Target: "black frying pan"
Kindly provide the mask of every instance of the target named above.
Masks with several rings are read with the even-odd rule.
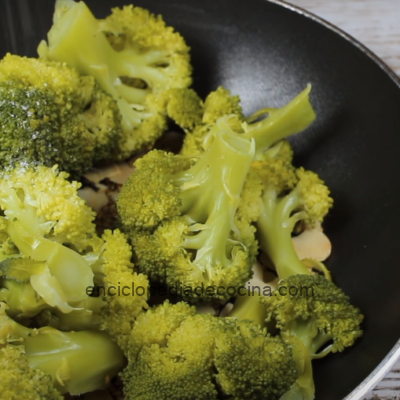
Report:
[[[278,3],[258,0],[137,0],[135,4],[162,14],[167,22],[181,32],[191,46],[195,73],[194,86],[203,97],[219,85],[224,85],[241,96],[245,112],[250,113],[260,108],[283,105],[303,89],[309,81],[313,84],[311,99],[318,116],[317,122],[303,134],[292,139],[296,154],[296,163],[316,171],[326,180],[335,200],[335,206],[325,226],[333,245],[333,254],[327,264],[333,274],[335,282],[346,291],[365,314],[365,335],[354,347],[342,354],[330,356],[314,364],[317,399],[336,400],[344,398],[374,370],[400,338],[400,264],[398,254],[400,246],[399,226],[400,180],[397,175],[400,171],[400,84],[398,79],[378,60],[361,46],[336,30],[303,13],[287,8]],[[17,54],[35,56],[37,45],[51,26],[54,0],[0,0],[0,57],[9,51]],[[131,0],[86,0],[98,18],[105,16],[111,7],[127,4]]]

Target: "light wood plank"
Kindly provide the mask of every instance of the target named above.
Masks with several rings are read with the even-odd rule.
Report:
[[[400,1],[396,0],[337,0],[333,1],[321,0],[292,0],[288,2],[308,10],[339,27],[365,45],[381,58],[400,76]]]

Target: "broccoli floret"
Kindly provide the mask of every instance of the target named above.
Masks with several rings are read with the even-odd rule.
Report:
[[[102,280],[107,294],[106,297],[107,306],[101,312],[101,316],[103,324],[102,328],[108,331],[125,353],[128,351],[128,343],[132,328],[137,316],[147,307],[147,303],[149,283],[146,275],[135,273],[131,261],[132,251],[125,237],[118,229],[116,232],[107,231],[102,235],[105,242],[100,260],[101,266],[99,270],[103,276]],[[124,295],[124,291],[119,295],[114,295],[108,291],[111,286],[125,287],[129,289],[129,295]]]
[[[131,336],[132,344],[129,356],[129,365],[122,374],[125,385],[125,395],[127,399],[174,399],[178,400],[189,399],[207,400],[216,399],[221,395],[236,400],[247,398],[256,399],[278,399],[280,395],[287,391],[296,378],[296,371],[290,348],[278,338],[272,338],[261,328],[249,321],[239,321],[235,318],[219,318],[205,314],[194,314],[194,310],[185,303],[176,304],[164,303],[153,310],[149,310],[139,318]]]
[[[1,395],[4,399],[11,400],[29,399],[36,400],[63,400],[64,398],[61,394],[55,387],[52,380],[52,377],[39,369],[30,368],[23,346],[8,345],[3,347],[0,344],[0,367],[1,371],[0,390]]]
[[[106,387],[110,380],[114,376],[123,368],[125,360],[121,351],[106,333],[93,331],[71,332],[62,332],[50,327],[46,327],[38,329],[30,329],[20,325],[7,316],[6,311],[7,307],[4,303],[0,303],[0,344],[10,346],[23,345],[30,368],[40,370],[51,377],[54,385],[61,393],[69,393],[73,395],[77,395]]]
[[[246,208],[241,208],[240,221],[237,214],[243,189],[254,154],[254,142],[230,133],[223,132],[214,139],[212,146],[194,161],[190,158],[154,150],[136,162],[136,169],[122,189],[117,202],[119,212],[125,228],[129,233],[137,259],[138,268],[148,275],[151,280],[162,280],[172,287],[179,282],[188,289],[184,296],[190,298],[227,298],[228,293],[220,294],[215,290],[211,293],[205,290],[200,294],[193,289],[198,286],[211,286],[238,287],[244,284],[252,274],[251,269],[255,256],[252,252],[256,247],[253,231],[250,227],[252,216],[244,216]]]
[[[266,330],[248,320],[240,321],[227,317],[223,324],[228,325],[223,335],[219,336],[216,342],[215,359],[215,366],[217,371],[216,380],[224,394],[232,396],[234,400],[245,399],[261,400],[265,399],[278,400],[290,387],[296,379],[296,366],[292,356],[292,351],[280,338],[267,335]]]
[[[213,357],[215,338],[215,330],[218,326],[217,319],[206,315],[198,315],[196,316],[186,316],[177,328],[171,332],[165,346],[155,343],[143,347],[136,359],[123,373],[124,388],[127,399],[149,400],[154,399],[195,399],[217,399],[217,392],[212,380],[213,372]],[[163,321],[156,321],[152,329],[164,328]],[[167,321],[168,329],[175,321],[175,313],[173,313],[171,322]],[[135,360],[131,354],[129,360]],[[138,333],[132,332],[133,337]]]
[[[135,271],[134,266],[131,262],[132,250],[125,237],[119,230],[113,232],[106,230],[103,235],[100,248],[96,251],[86,255],[87,259],[91,260],[91,266],[94,273],[94,281],[87,289],[86,294],[91,295],[79,303],[79,307],[74,308],[71,312],[66,313],[54,308],[47,308],[36,317],[35,321],[38,326],[50,326],[64,331],[75,330],[106,330],[127,355],[127,342],[136,318],[147,306],[149,282],[146,276]],[[21,293],[16,290],[15,295]]]
[[[21,166],[0,171],[0,207],[3,214],[0,218],[0,228],[3,240],[14,245],[6,251],[0,253],[1,286],[0,299],[7,302],[12,307],[11,314],[15,317],[31,317],[46,307],[55,307],[65,313],[70,312],[88,298],[86,291],[87,287],[93,285],[93,274],[89,261],[85,258],[85,254],[99,248],[101,241],[96,235],[93,222],[94,214],[77,194],[80,183],[67,181],[68,174],[60,172],[56,168]]]
[[[259,158],[262,160],[276,159],[280,159],[288,163],[292,163],[294,154],[293,149],[291,145],[288,140],[283,139],[271,147],[262,154]]]
[[[176,304],[171,304],[168,300],[158,306],[153,308],[149,308],[146,312],[142,313],[138,316],[131,334],[129,342],[129,352],[128,359],[134,361],[144,347],[149,347],[156,344],[162,347],[166,346],[168,337],[179,327],[186,317],[196,315],[196,308],[184,302],[180,302]],[[157,329],[153,328],[157,325]]]
[[[101,90],[98,89],[93,92],[90,105],[83,113],[83,119],[87,128],[95,137],[95,147],[92,156],[94,165],[105,165],[103,164],[121,160],[125,157],[121,150],[125,144],[125,137],[122,130],[121,117],[118,106],[112,97]]]
[[[192,89],[170,89],[162,93],[166,103],[165,107],[167,111],[167,115],[178,125],[185,130],[191,130],[201,123],[203,108],[203,104],[196,92]]]
[[[112,159],[118,159],[122,132],[121,121],[116,102],[99,88],[92,77],[80,77],[76,71],[60,63],[16,56],[8,54],[0,63],[0,123],[2,127],[2,134],[0,138],[0,165],[5,166],[19,162],[40,163],[49,167],[58,164],[60,169],[79,177],[95,163]]]
[[[233,114],[238,116],[240,121],[246,119],[244,118],[240,104],[240,98],[236,95],[232,95],[230,91],[224,87],[220,86],[215,91],[210,93],[207,97],[204,104],[204,110],[202,120],[203,124],[211,124],[215,123],[218,119],[227,115],[231,115]]]
[[[211,144],[215,135],[222,130],[230,131],[247,138],[254,138],[256,143],[255,159],[260,160],[272,158],[282,158],[291,163],[293,154],[290,144],[284,139],[300,132],[307,128],[315,119],[315,113],[309,101],[310,84],[306,89],[284,107],[276,109],[268,108],[260,110],[248,118],[243,117],[238,96],[232,96],[228,90],[221,87],[207,97],[204,105],[202,122],[193,129],[188,131],[182,149],[182,154],[193,155],[205,151]],[[260,120],[264,115],[268,116]]]
[[[339,352],[354,344],[355,340],[363,334],[360,327],[363,317],[358,308],[350,304],[348,296],[332,282],[319,275],[294,275],[279,282],[278,289],[269,297],[261,298],[261,303],[265,305],[267,312],[267,320],[273,320],[280,331],[281,338],[293,348],[293,352],[297,365],[299,377],[294,385],[284,399],[289,399],[296,391],[304,394],[304,399],[313,400],[314,388],[311,363],[312,359],[324,357],[330,352]]]
[[[267,255],[276,269],[279,278],[283,279],[296,274],[310,274],[311,272],[298,257],[292,243],[292,233],[296,225],[301,221],[307,224],[312,224],[316,222],[321,222],[331,207],[333,203],[329,190],[322,180],[314,173],[300,168],[296,169],[284,160],[274,158],[267,161],[254,161],[251,167],[258,172],[263,184],[262,207],[261,212],[256,224],[260,247]],[[324,272],[328,278],[329,273],[322,263],[313,260],[312,267]]]
[[[186,134],[181,152],[184,155],[191,155],[200,154],[206,150],[211,143],[214,134],[217,129],[221,129],[223,124],[221,119],[221,124],[216,129],[215,125],[221,118],[225,121],[224,117],[229,116],[229,121],[230,125],[227,130],[231,130],[234,126],[236,130],[241,130],[241,125],[245,118],[241,109],[239,96],[233,96],[229,90],[221,86],[216,90],[208,95],[204,103],[199,104],[196,111],[201,114],[200,119],[196,125],[190,129],[186,129]]]
[[[125,157],[139,149],[153,144],[167,127],[167,115],[162,91],[177,88],[187,88],[191,83],[191,68],[189,54],[189,48],[182,37],[164,22],[160,16],[155,16],[148,11],[139,7],[129,6],[113,9],[112,14],[104,20],[97,20],[83,2],[75,2],[71,0],[57,1],[54,19],[54,24],[48,35],[48,44],[43,41],[39,46],[38,52],[41,57],[64,62],[78,70],[81,74],[95,77],[101,88],[117,101],[122,118],[122,126],[127,138],[123,149]]]
[[[317,273],[312,275],[295,275],[280,281],[278,288],[271,297],[262,297],[261,301],[267,308],[268,314],[267,319],[273,318],[283,337],[294,336],[301,341],[309,350],[313,358],[321,355],[317,352],[332,340],[328,350],[334,352],[339,352],[352,345],[361,334],[360,324],[363,318],[358,308],[351,305],[348,296],[332,282]],[[327,354],[326,348],[322,353]]]

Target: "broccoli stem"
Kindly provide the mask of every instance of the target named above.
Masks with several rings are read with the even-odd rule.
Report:
[[[94,76],[103,90],[113,96],[128,113],[128,119],[137,122],[138,116],[132,109],[132,105],[139,105],[143,103],[144,95],[148,93],[148,87],[156,86],[165,84],[167,80],[166,75],[154,66],[164,63],[168,56],[165,52],[157,51],[145,52],[131,44],[128,50],[116,51],[107,40],[106,36],[101,30],[99,22],[94,16],[84,2],[71,2],[63,4],[59,11],[59,17],[48,34],[49,46],[42,42],[38,50],[40,56],[64,62],[78,70],[80,74]],[[147,85],[146,89],[140,89],[126,85],[120,80],[124,77],[142,79]]]
[[[296,382],[291,386],[290,390],[283,395],[279,400],[314,400],[315,388],[313,375],[313,371],[309,349],[299,340],[293,336],[285,337],[285,342],[292,348],[293,358],[296,363],[296,367],[298,375]]]
[[[248,131],[242,136],[255,138],[257,151],[256,156],[260,155],[274,144],[281,140],[305,130],[315,120],[316,115],[309,101],[309,94],[311,90],[310,83],[302,92],[284,107],[277,109],[267,109],[261,110],[249,118],[249,123],[268,113],[268,117],[257,123],[250,124]]]
[[[112,377],[118,373],[124,366],[125,360],[121,351],[106,333],[92,331],[72,332],[62,332],[50,327],[40,328],[37,334],[25,338],[23,343],[30,367],[40,369],[52,376],[55,384],[61,393],[68,393],[76,395],[105,388]]]
[[[248,290],[245,296],[238,296],[235,301],[234,307],[229,314],[229,317],[237,318],[239,320],[249,320],[262,327],[267,327],[266,318],[267,320],[267,311],[265,306],[261,304],[260,299],[262,297],[259,293]]]
[[[257,223],[260,247],[270,258],[275,268],[280,279],[285,279],[293,275],[302,274],[311,274],[310,270],[305,267],[297,255],[292,242],[292,232],[297,222],[304,218],[304,212],[299,212],[293,213],[302,203],[297,190],[295,189],[289,194],[281,199],[277,199],[275,190],[271,188],[266,190],[263,200],[263,207]]]
[[[193,227],[198,233],[185,238],[184,247],[186,248],[198,250],[193,264],[199,267],[201,271],[207,272],[208,276],[213,276],[216,264],[229,265],[230,261],[227,250],[231,231],[237,231],[234,222],[234,217],[240,201],[241,194],[255,151],[254,141],[244,139],[228,132],[224,132],[217,136],[208,150],[203,154],[192,168],[176,175],[174,178],[177,185],[181,186],[182,213],[196,223]]]

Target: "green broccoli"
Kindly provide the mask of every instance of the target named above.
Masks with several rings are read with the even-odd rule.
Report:
[[[153,345],[159,345],[161,348],[166,346],[169,335],[179,327],[185,318],[196,315],[196,308],[184,302],[180,302],[173,304],[167,300],[162,305],[150,308],[145,312],[141,313],[137,318],[135,322],[129,338],[129,347],[128,360],[136,360],[139,354],[144,347],[150,347]],[[157,329],[153,328],[157,325]]]
[[[255,159],[259,160],[268,159],[272,157],[282,158],[291,163],[293,154],[290,144],[284,139],[300,132],[307,128],[315,119],[315,113],[309,101],[309,95],[312,85],[308,85],[306,89],[284,107],[278,109],[264,108],[246,119],[243,115],[239,97],[231,95],[230,91],[222,87],[209,94],[204,103],[202,120],[201,124],[197,124],[194,129],[186,130],[187,132],[181,153],[187,155],[199,154],[206,150],[211,144],[215,135],[224,130],[233,132],[249,139],[254,138],[256,143],[256,150]],[[263,120],[259,119],[267,114]]]
[[[37,326],[50,326],[64,331],[75,330],[79,331],[88,329],[97,330],[105,330],[127,355],[128,339],[133,326],[137,318],[147,306],[149,283],[146,276],[136,272],[131,262],[132,251],[124,235],[118,230],[113,232],[106,230],[102,237],[102,245],[99,250],[88,255],[92,260],[91,266],[95,275],[93,284],[88,287],[86,293],[91,296],[81,302],[78,307],[67,313],[63,312],[58,309],[46,307],[34,320]],[[20,291],[10,288],[10,297],[20,295]]]
[[[93,285],[94,274],[86,255],[98,249],[102,243],[96,235],[93,222],[94,214],[78,196],[77,191],[80,185],[76,182],[71,183],[66,180],[68,175],[62,172],[58,172],[57,168],[19,166],[1,171],[0,176],[0,206],[2,213],[0,220],[0,238],[1,242],[0,257],[0,300],[8,303],[11,315],[15,318],[20,319],[33,317],[44,308],[55,307],[65,314],[82,305],[88,298],[87,287]]]
[[[294,275],[280,281],[278,288],[270,297],[261,298],[261,303],[265,305],[267,313],[267,320],[273,320],[280,332],[280,336],[293,350],[294,359],[296,360],[299,377],[288,393],[283,396],[283,400],[295,398],[310,400],[314,399],[314,386],[312,372],[311,360],[325,356],[330,352],[339,352],[354,344],[355,340],[363,334],[360,327],[363,317],[358,309],[350,304],[349,299],[336,285],[321,275]]]
[[[248,319],[267,327],[270,332],[277,331],[284,342],[292,349],[297,371],[297,379],[288,392],[283,395],[281,400],[299,399],[310,400],[314,399],[314,386],[311,361],[324,356],[330,352],[341,351],[346,347],[351,346],[361,334],[360,324],[363,318],[359,310],[350,304],[347,296],[330,281],[330,273],[323,264],[314,260],[300,260],[295,251],[292,241],[292,234],[298,224],[310,225],[322,221],[332,205],[333,201],[329,195],[329,190],[321,179],[314,173],[301,168],[297,169],[290,164],[290,158],[277,154],[272,154],[261,161],[253,161],[251,170],[257,173],[262,185],[262,201],[255,204],[262,207],[256,225],[260,248],[266,254],[281,280],[277,289],[271,297],[257,296],[249,296],[237,298],[231,315],[240,319]],[[326,277],[313,274],[312,268],[322,272]]]
[[[219,318],[205,314],[195,314],[195,310],[184,303],[171,304],[167,302],[146,312],[139,317],[132,332],[128,366],[122,374],[126,398],[139,400],[152,399],[189,399],[206,400],[217,399],[220,395],[237,400],[246,398],[257,399],[277,399],[287,391],[296,378],[296,371],[290,348],[278,338],[273,338],[267,335],[266,331],[249,321],[239,321],[235,318]]]
[[[130,332],[134,319],[146,306],[148,283],[147,277],[136,273],[131,262],[132,251],[124,236],[118,230],[114,232],[106,231],[101,239],[95,233],[94,214],[78,195],[79,183],[66,181],[67,173],[58,172],[57,168],[19,166],[15,168],[4,170],[0,173],[0,207],[3,214],[0,218],[0,301],[7,302],[9,315],[23,324],[32,324],[32,317],[37,326],[49,325],[62,330],[106,329],[123,348],[124,336]],[[108,296],[109,286],[132,286],[133,284],[145,288],[141,296]],[[95,291],[96,285],[103,286],[97,297]]]
[[[253,170],[257,171],[263,183],[263,189],[261,213],[256,223],[257,231],[260,247],[270,259],[275,268],[280,279],[284,279],[294,274],[310,274],[311,272],[298,257],[292,243],[292,233],[299,222],[310,224],[321,222],[331,207],[333,203],[329,190],[322,180],[314,173],[300,168],[296,169],[284,160],[277,158],[272,158],[266,161],[255,161],[252,165]],[[329,278],[329,272],[322,263],[310,260],[311,266],[325,273]]]
[[[251,270],[257,247],[251,222],[258,217],[247,214],[248,207],[240,205],[242,193],[254,154],[254,142],[240,137],[229,132],[222,132],[214,140],[212,145],[195,162],[192,158],[154,150],[136,162],[136,170],[122,188],[117,203],[122,222],[132,242],[139,269],[148,275],[151,280],[160,280],[171,286],[181,283],[187,290],[184,297],[191,298],[226,299],[230,295],[218,293],[215,289],[219,286],[239,288],[253,275]],[[200,294],[193,289],[199,286],[215,287],[213,293],[204,291]],[[252,185],[246,189],[252,191]]]
[[[97,270],[101,277],[100,284],[105,286],[106,294],[106,306],[101,311],[102,329],[106,330],[116,341],[122,350],[127,354],[129,337],[136,319],[147,306],[149,282],[146,276],[135,271],[131,262],[132,252],[130,247],[125,237],[119,230],[114,231],[116,232],[106,231],[103,235],[104,244],[99,261],[100,265]],[[114,286],[126,287],[130,289],[129,295],[113,295],[109,292],[110,286]]]
[[[23,346],[10,345],[2,346],[0,343],[0,369],[2,372],[0,383],[0,393],[3,398],[9,400],[19,400],[22,398],[36,400],[63,400],[64,398],[54,385],[51,376],[38,369],[30,368]]]
[[[215,366],[217,371],[216,380],[223,393],[232,396],[234,400],[246,399],[263,400],[267,399],[276,400],[280,399],[282,394],[286,393],[296,379],[297,375],[296,366],[291,349],[279,336],[275,337],[268,336],[266,330],[248,320],[240,320],[229,317],[222,320],[222,324],[227,326],[223,335],[219,336],[216,342],[215,359]]]
[[[104,161],[119,159],[122,136],[121,120],[116,102],[99,88],[92,77],[80,77],[76,71],[60,63],[16,56],[8,54],[0,63],[0,123],[2,127],[2,134],[0,138],[0,165],[5,166],[19,162],[40,163],[49,167],[58,164],[60,169],[79,177],[94,164]]]
[[[127,138],[124,148],[124,155],[128,156],[135,151],[153,144],[156,139],[167,129],[167,116],[164,90],[186,88],[191,84],[191,71],[189,48],[182,37],[164,22],[160,16],[155,16],[148,11],[139,7],[127,6],[122,9],[116,8],[112,10],[112,14],[104,20],[97,20],[84,2],[75,2],[71,0],[57,1],[54,17],[54,24],[48,34],[48,44],[44,41],[38,46],[39,57],[64,62],[77,69],[81,74],[95,77],[101,88],[117,101],[122,118],[122,125]]]
[[[106,387],[112,377],[116,375],[124,366],[125,360],[121,351],[106,333],[93,331],[71,332],[62,332],[50,327],[46,327],[38,329],[29,329],[19,324],[8,317],[6,311],[7,307],[4,303],[0,303],[0,351],[6,353],[8,357],[16,357],[15,361],[11,359],[11,364],[15,369],[20,364],[28,374],[19,383],[21,390],[33,383],[28,381],[29,374],[42,379],[41,385],[37,385],[36,390],[48,391],[50,395],[56,398],[54,393],[48,385],[50,376],[54,387],[61,393],[69,393],[73,395],[77,395]],[[24,359],[19,359],[21,351],[18,345],[22,345],[31,371],[26,367]],[[6,379],[13,380],[9,366],[4,374]],[[0,386],[4,383],[3,375]],[[43,375],[36,370],[44,371]],[[9,349],[15,347],[15,351]],[[5,350],[1,348],[6,345]],[[4,360],[0,359],[0,363]]]

